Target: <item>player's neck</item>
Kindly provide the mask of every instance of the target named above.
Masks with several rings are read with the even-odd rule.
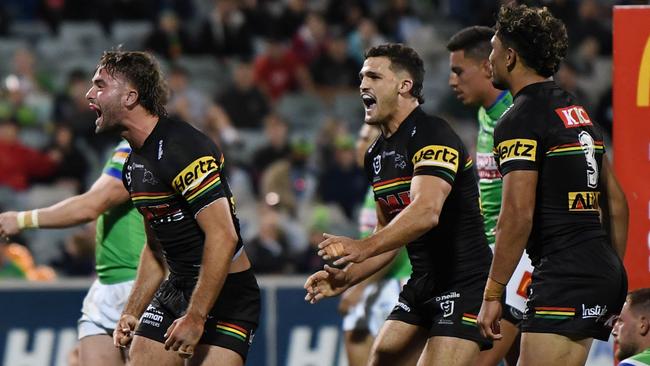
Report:
[[[527,86],[536,83],[547,81],[550,79],[546,78],[532,71],[525,69],[526,70],[521,70],[513,75],[510,80],[509,87],[510,92],[513,97],[517,95],[517,93]]]
[[[159,116],[152,115],[142,109],[141,111],[133,111],[130,116],[126,117],[124,121],[126,128],[122,133],[122,137],[128,141],[132,148],[141,148],[146,140],[152,132],[159,120]]]
[[[400,126],[412,111],[419,106],[418,100],[414,98],[410,99],[398,100],[398,105],[395,113],[389,119],[389,120],[381,125],[382,135],[387,138],[391,136],[398,130]]]
[[[486,97],[483,101],[482,105],[486,110],[493,106],[498,99],[502,92],[502,90],[497,89],[493,87],[490,87],[488,91],[486,93]]]

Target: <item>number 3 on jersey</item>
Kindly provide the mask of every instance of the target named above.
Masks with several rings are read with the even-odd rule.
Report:
[[[590,188],[597,188],[599,174],[598,165],[595,156],[595,144],[593,139],[591,135],[586,131],[582,131],[578,136],[579,143],[585,155],[587,166],[587,186]]]

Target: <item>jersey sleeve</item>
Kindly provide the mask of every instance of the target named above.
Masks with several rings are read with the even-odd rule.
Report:
[[[503,177],[511,171],[520,170],[538,170],[540,164],[542,160],[543,149],[541,137],[539,131],[535,128],[541,123],[538,122],[539,116],[530,116],[516,115],[513,109],[513,113],[497,125],[494,134],[494,156],[500,172]]]
[[[122,170],[127,158],[131,151],[130,144],[129,146],[128,142],[123,140],[116,146],[110,158],[105,164],[103,169],[103,173],[113,177],[117,179],[122,180]]]
[[[195,216],[204,208],[221,197],[226,197],[226,193],[222,184],[221,176],[224,162],[224,157],[215,145],[202,139],[183,138],[181,143],[174,146],[164,153],[168,158],[163,161],[166,178],[171,186],[173,191],[184,199],[189,206],[191,212]]]
[[[454,135],[450,129],[441,127],[434,130],[434,125],[437,121],[426,120],[425,122],[419,123],[411,133],[411,138],[408,151],[409,157],[413,165],[413,176],[420,175],[430,175],[440,177],[452,185],[459,170],[463,168],[461,158],[463,150],[463,146],[458,137]],[[447,124],[443,121],[439,121],[442,123]]]

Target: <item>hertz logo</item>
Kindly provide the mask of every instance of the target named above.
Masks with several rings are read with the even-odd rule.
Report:
[[[600,192],[594,191],[590,191],[588,192],[568,192],[568,199],[569,211],[599,211],[600,208],[599,205]]]
[[[191,188],[200,184],[205,177],[211,172],[217,170],[217,164],[215,158],[211,156],[204,156],[197,159],[191,163],[176,176],[173,180],[173,185],[176,191],[182,193]]]
[[[511,160],[522,160],[535,161],[537,141],[528,139],[512,139],[510,140],[505,140],[498,145],[496,149],[496,154],[499,159],[499,163],[502,164]]]
[[[459,163],[459,156],[458,151],[447,146],[435,145],[428,145],[416,152],[412,159],[413,164],[415,168],[422,166],[438,166],[446,168],[455,172],[457,172]]]

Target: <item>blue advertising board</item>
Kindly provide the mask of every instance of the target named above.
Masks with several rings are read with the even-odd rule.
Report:
[[[336,310],[338,299],[327,299],[312,306],[304,301],[305,292],[302,288],[305,277],[263,277],[259,279],[262,292],[262,305],[261,324],[255,335],[246,365],[259,366],[347,366],[342,345],[343,341],[340,326],[341,319]],[[67,366],[69,354],[76,342],[76,323],[80,313],[82,300],[91,282],[86,280],[44,284],[18,282],[0,283],[0,366]],[[587,366],[613,366],[612,344],[596,341],[593,345]]]

